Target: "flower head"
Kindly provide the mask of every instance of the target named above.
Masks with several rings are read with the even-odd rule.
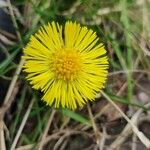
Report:
[[[57,23],[53,22],[40,28],[38,32],[33,36],[31,36],[30,41],[24,49],[25,56],[23,56],[25,60],[24,70],[27,74],[27,80],[29,80],[34,89],[40,89],[44,94],[42,98],[48,105],[54,105],[55,108],[62,107],[66,107],[72,109],[76,109],[78,106],[81,107],[88,101],[93,101],[98,93],[104,86],[107,77],[108,61],[105,48],[104,48],[103,44],[99,43],[99,39],[96,34],[96,33],[86,27],[81,27],[80,24],[69,21],[65,23],[64,29]]]

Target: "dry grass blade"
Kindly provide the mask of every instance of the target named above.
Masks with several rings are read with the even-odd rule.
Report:
[[[94,132],[96,140],[97,145],[99,146],[100,142],[100,133],[95,123],[93,115],[89,104],[87,104],[88,111],[92,124],[92,125]]]
[[[0,39],[4,44],[9,45],[14,45],[15,43],[7,38],[7,37],[0,33]]]
[[[0,125],[0,149],[2,150],[6,150],[5,140],[4,136],[5,138],[4,133],[4,124],[1,120]]]
[[[14,150],[18,141],[19,138],[21,134],[27,120],[33,105],[34,101],[35,98],[33,98],[30,103],[26,112],[23,119],[18,131],[15,137],[11,147],[10,150]]]
[[[7,2],[10,13],[13,24],[15,28],[18,29],[18,25],[16,21],[15,16],[13,10],[13,8],[11,4],[10,0],[7,0]],[[20,32],[17,30],[16,30],[17,36],[20,41],[22,41],[21,38]]]
[[[17,81],[19,75],[22,69],[23,63],[24,65],[24,61],[22,58],[19,64],[13,77],[8,90],[6,96],[4,100],[4,105],[7,104],[10,98],[15,85]]]
[[[53,109],[49,119],[46,127],[42,136],[41,141],[39,144],[38,149],[38,150],[42,150],[43,148],[44,143],[49,129],[51,124],[56,111],[57,110]]]
[[[122,132],[115,140],[110,146],[110,149],[115,149],[115,148],[120,146],[118,145],[121,145],[125,140],[132,132],[131,130],[132,128],[130,124],[131,123],[128,123]],[[137,122],[140,115],[143,111],[143,109],[139,109],[132,117],[131,120],[134,125],[136,122]],[[149,107],[150,106],[150,102],[149,104],[146,104],[145,107]]]
[[[101,91],[101,94],[113,105],[116,109],[124,118],[130,125],[131,126],[133,131],[144,145],[148,148],[150,148],[150,141],[142,132],[138,130],[137,126],[135,126],[133,122],[123,113],[125,112],[122,112],[122,110],[108,97],[105,93]]]
[[[0,8],[7,7],[8,6],[7,2],[3,1],[0,1]]]

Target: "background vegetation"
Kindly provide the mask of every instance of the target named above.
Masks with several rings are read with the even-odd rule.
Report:
[[[5,1],[0,1],[0,92],[0,135],[0,149],[4,150],[6,149],[27,150],[31,149],[62,150],[74,150],[115,149],[126,150],[124,149],[141,150],[148,149],[149,143],[148,138],[150,138],[150,83],[150,18],[150,2],[147,0],[19,0],[11,1],[7,0]],[[72,20],[78,22],[91,28],[96,31],[101,40],[105,45],[108,53],[110,64],[108,79],[105,90],[101,94],[97,96],[96,101],[87,105],[83,108],[73,112],[67,109],[55,110],[45,105],[40,99],[42,94],[37,91],[33,91],[25,79],[25,75],[21,72],[22,64],[21,56],[23,48],[29,40],[30,36],[38,30],[41,25],[54,20],[62,24],[67,20]],[[142,131],[143,135],[139,141],[138,132]],[[131,129],[136,128],[135,131]]]

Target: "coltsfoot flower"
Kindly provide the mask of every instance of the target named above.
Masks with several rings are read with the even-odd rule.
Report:
[[[107,77],[108,71],[108,59],[106,55],[106,51],[102,43],[99,43],[99,39],[94,31],[84,26],[82,28],[80,24],[67,21],[63,27],[57,23],[53,22],[40,28],[38,32],[33,36],[31,36],[30,41],[24,49],[24,54],[23,58],[25,59],[24,70],[27,74],[27,78],[34,89],[41,90],[43,93],[42,101],[43,99],[47,104],[56,108],[62,107],[66,107],[74,110],[78,107],[82,107],[86,102],[94,100],[96,96],[104,86]]]

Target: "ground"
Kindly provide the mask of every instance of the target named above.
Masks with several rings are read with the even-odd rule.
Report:
[[[55,150],[95,150],[93,149],[108,150],[147,150],[150,144],[150,112],[150,29],[149,27],[150,23],[150,2],[147,0],[55,0],[20,0],[12,1],[6,0],[4,1],[0,0],[0,91],[0,149],[5,150],[13,149],[20,150],[38,149]],[[21,57],[23,54],[23,49],[28,42],[31,35],[35,33],[41,25],[54,21],[64,24],[68,20],[75,21],[94,30],[100,38],[100,40],[105,46],[109,60],[109,68],[108,79],[102,92],[96,97],[95,101],[87,104],[81,109],[74,111],[67,109],[54,109],[48,106],[41,100],[42,92],[33,89],[25,78],[26,74],[21,71],[23,63]]]

